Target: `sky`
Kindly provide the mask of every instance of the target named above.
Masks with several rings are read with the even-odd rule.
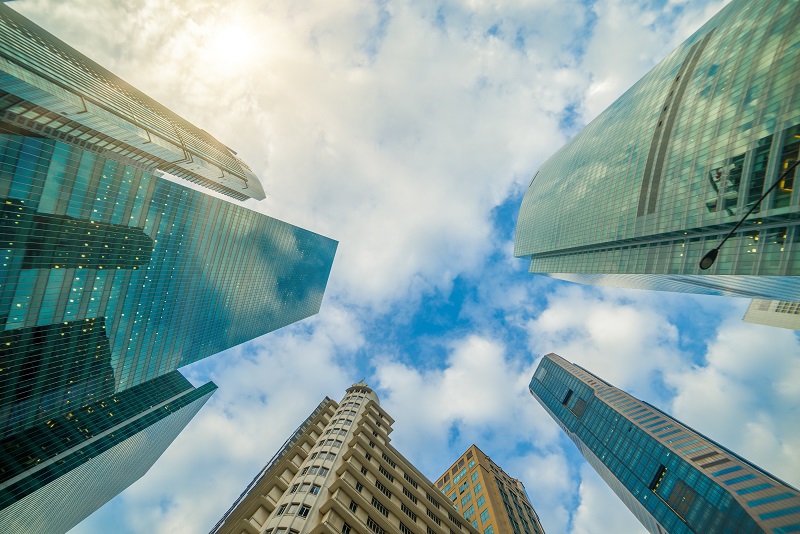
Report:
[[[589,287],[529,274],[526,261],[512,256],[516,215],[530,178],[547,158],[726,3],[718,0],[508,0],[504,1],[284,0],[127,0],[18,0],[9,5],[234,149],[262,179],[268,198],[245,206],[339,240],[339,247],[320,314],[182,369],[195,385],[212,379],[220,389],[146,475],[70,532],[75,533],[206,533],[295,428],[325,396],[340,400],[346,387],[363,378],[378,392],[383,407],[396,419],[391,444],[434,480],[473,442],[524,484],[548,534],[645,532],[526,389],[540,356],[553,351],[667,412],[790,483],[800,486],[800,339],[795,332],[741,322],[748,302],[742,299]]]

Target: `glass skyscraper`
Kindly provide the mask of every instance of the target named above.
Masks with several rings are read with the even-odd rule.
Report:
[[[17,533],[65,532],[146,473],[164,451],[213,393],[216,387],[212,382],[195,389],[177,370],[150,381],[39,423],[2,441],[0,448],[0,532]]]
[[[0,320],[0,461],[11,462],[0,467],[0,531],[18,531],[14,525],[40,525],[43,504],[65,499],[59,492],[88,496],[63,523],[48,523],[38,531],[56,532],[74,524],[143,474],[212,393],[213,383],[194,390],[175,370],[318,312],[337,245],[335,241],[202,192],[203,187],[241,200],[265,198],[259,180],[232,150],[0,3]],[[131,421],[125,428],[84,425],[78,430],[97,439],[89,444],[58,433],[59,423],[76,414],[98,413],[114,401],[113,421]],[[41,450],[25,449],[44,435]],[[155,420],[148,415],[159,405],[165,408]],[[190,189],[184,179],[202,187]]]
[[[800,193],[794,185],[796,171],[789,174],[722,248],[719,257],[708,272],[697,267],[702,256],[717,244],[781,174],[797,160],[800,141],[800,3],[796,1],[733,0],[542,165],[528,187],[520,211],[515,239],[515,256],[530,258],[530,272],[588,284],[800,301]]]
[[[595,375],[555,354],[548,354],[541,361],[530,383],[530,392],[577,446],[583,456],[645,527],[653,534],[683,534],[721,532],[786,534],[800,531],[800,491],[784,482],[654,407],[614,387]]]

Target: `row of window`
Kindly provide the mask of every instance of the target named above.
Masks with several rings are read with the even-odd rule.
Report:
[[[295,503],[290,503],[288,504],[284,504],[279,507],[276,515],[280,516],[283,515],[296,515],[303,518],[307,517],[310,511],[311,507],[307,504]]]
[[[344,429],[333,429],[329,428],[322,434],[325,435],[332,434],[339,435],[347,435],[348,431]]]
[[[325,476],[329,472],[328,468],[320,466],[310,466],[308,467],[304,467],[301,471],[300,475],[307,475],[305,474]]]
[[[313,495],[317,495],[319,493],[320,487],[319,485],[307,483],[299,483],[293,485],[290,489],[290,493],[294,493],[298,492],[303,493],[309,493]]]
[[[309,459],[313,460],[314,459],[318,458],[323,461],[327,460],[331,460],[335,459],[336,455],[334,453],[330,452],[326,452],[322,451],[324,452],[315,452],[310,455]]]

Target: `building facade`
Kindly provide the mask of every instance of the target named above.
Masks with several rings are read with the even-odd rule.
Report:
[[[774,301],[759,299],[753,299],[743,319],[745,322],[795,330],[800,330],[800,302]]]
[[[453,464],[436,482],[436,486],[443,492],[461,514],[480,532],[484,534],[506,533],[521,534],[544,534],[544,530],[521,481],[508,475],[504,470],[473,444]]]
[[[800,148],[800,64],[796,60],[800,42],[800,1],[733,0],[542,165],[529,185],[520,209],[515,239],[515,256],[530,258],[530,271],[586,284],[800,301],[800,190],[794,186],[796,170],[783,178],[774,190],[721,249],[715,264],[707,271],[699,270],[700,261],[797,159]]]
[[[27,534],[66,532],[146,473],[213,393],[216,387],[212,382],[195,389],[179,372],[175,371],[145,383],[41,422],[2,441],[0,448],[0,532]]]
[[[800,492],[796,489],[654,407],[623,392],[582,368],[554,354],[548,354],[541,361],[530,383],[530,392],[577,446],[581,453],[649,532],[656,534],[681,534],[723,532],[782,534],[800,531]]]
[[[394,420],[381,408],[377,394],[363,382],[350,387],[340,403],[326,398],[297,429],[212,530],[211,534],[306,534],[310,533],[375,534],[448,534],[453,533],[476,534],[477,530],[460,515],[441,492],[391,445],[389,436]]]
[[[49,453],[67,454],[61,445],[29,452],[29,461],[13,465],[13,482],[0,477],[4,500],[0,501],[0,531],[17,531],[14,521],[44,526],[40,531],[56,532],[80,520],[144,473],[215,389],[207,385],[181,394],[190,403],[173,414],[175,398],[163,407],[170,416],[144,425],[146,411],[164,399],[152,396],[152,385],[170,381],[186,387],[176,369],[317,313],[319,309],[337,245],[335,241],[208,194],[214,191],[240,200],[265,198],[257,177],[236,154],[205,131],[187,122],[0,2],[0,313],[0,451],[24,451],[37,432],[56,432],[53,423],[124,397],[123,406],[142,408],[113,409],[114,422],[124,410],[132,424],[109,431],[108,437],[72,451],[70,458],[92,457],[87,463],[45,459]],[[37,506],[78,494],[89,496],[57,525],[37,518]],[[111,475],[124,467],[124,476]]]
[[[230,149],[205,131],[182,118],[68,45],[4,5],[0,5],[0,95],[5,98],[11,95],[20,99],[13,107],[3,106],[0,116],[3,120],[101,155],[106,155],[151,174],[163,171],[240,200],[265,198],[265,192],[252,170]]]

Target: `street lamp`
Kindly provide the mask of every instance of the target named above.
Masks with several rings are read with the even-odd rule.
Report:
[[[706,253],[701,260],[699,264],[701,270],[707,270],[712,266],[717,257],[722,246],[734,233],[743,223],[747,218],[763,201],[777,186],[786,176],[798,166],[800,159],[786,169],[772,185],[750,209],[739,221],[734,227],[717,246]]]

